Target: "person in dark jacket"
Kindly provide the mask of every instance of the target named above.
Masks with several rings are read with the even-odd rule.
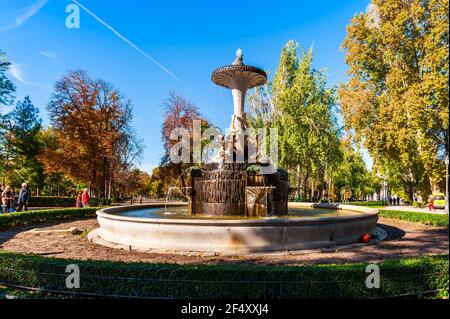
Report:
[[[18,211],[27,211],[29,203],[31,197],[31,193],[27,184],[28,183],[24,183],[23,182],[22,187],[19,192],[18,199]]]

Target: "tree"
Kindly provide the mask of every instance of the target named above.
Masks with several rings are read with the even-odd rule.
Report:
[[[44,173],[44,180],[42,188],[40,191],[40,195],[55,196],[67,195],[74,196],[82,189],[86,189],[89,185],[87,183],[81,182],[74,177],[68,174],[68,170],[51,170],[46,169]],[[38,161],[41,161],[47,157],[49,150],[56,150],[60,148],[59,134],[54,128],[50,127],[41,131],[42,150],[38,157]]]
[[[14,85],[8,78],[5,73],[10,69],[11,63],[7,60],[4,52],[0,50],[0,107],[3,105],[8,105],[12,104],[15,96],[14,95],[16,89]]]
[[[355,150],[350,143],[350,141],[341,139],[342,160],[333,172],[333,185],[337,199],[343,200],[358,199],[365,195],[373,195],[378,189],[376,179],[368,170],[361,154]],[[346,194],[350,195],[347,199]]]
[[[149,185],[149,195],[153,198],[159,198],[164,197],[166,193],[164,190],[164,174],[162,174],[162,172],[161,167],[157,167],[153,169],[150,180]]]
[[[389,180],[391,184],[400,184],[403,191],[412,199],[414,192],[421,190],[428,193],[444,178],[444,170],[443,158],[448,149],[449,112],[448,108],[449,44],[449,0],[375,0],[371,2],[377,10],[355,16],[347,29],[347,36],[343,44],[346,54],[349,80],[339,88],[339,95],[345,127],[358,143],[362,143],[369,151],[374,160],[376,166]]]
[[[166,185],[166,187],[174,185],[180,177],[182,187],[186,187],[186,181],[183,172],[193,165],[192,164],[186,163],[173,163],[170,159],[170,149],[179,141],[175,141],[170,138],[171,133],[177,128],[183,128],[189,131],[190,135],[190,161],[193,162],[193,141],[193,121],[197,120],[201,121],[201,126],[202,130],[206,128],[210,125],[206,120],[202,118],[196,106],[181,95],[171,92],[170,91],[169,96],[163,105],[165,113],[161,132],[164,149],[164,154],[161,160],[162,169],[171,177],[170,185]]]
[[[273,89],[273,101],[279,114],[277,125],[279,132],[280,165],[291,171],[291,176],[294,176],[298,191],[303,188],[303,198],[321,198],[325,195],[329,196],[331,184],[331,174],[340,158],[339,149],[339,138],[337,122],[335,115],[335,91],[326,86],[326,76],[324,71],[318,71],[312,68],[313,50],[305,51],[299,56],[297,49],[298,45],[295,41],[289,41],[282,50],[279,66],[274,78]]]
[[[151,179],[150,175],[136,168],[131,169],[131,170],[124,172],[118,182],[118,186],[121,190],[120,194],[123,196],[125,194],[133,196],[141,196],[146,195],[150,193],[150,185]]]
[[[5,174],[8,169],[6,164],[9,162],[9,151],[7,148],[7,124],[4,117],[2,113],[2,106],[9,105],[13,102],[14,98],[15,88],[14,84],[10,81],[6,75],[6,72],[9,70],[11,63],[7,60],[4,52],[0,50],[0,175],[2,178],[1,183],[3,184],[5,181]]]
[[[115,184],[122,173],[128,171],[139,158],[142,152],[142,143],[131,127],[132,113],[131,101],[122,96],[118,90],[104,80],[98,79],[91,79],[85,71],[71,71],[55,84],[55,90],[47,107],[53,128],[53,142],[47,144],[40,158],[47,173],[62,173],[77,181],[87,184],[93,193],[108,199],[115,193]]]
[[[8,145],[12,152],[12,159],[14,171],[15,184],[19,184],[24,181],[34,184],[35,187],[41,187],[43,180],[43,172],[42,165],[37,161],[37,157],[42,148],[41,131],[42,127],[41,123],[42,121],[39,117],[39,110],[32,103],[28,95],[23,101],[19,101],[13,111],[7,116],[11,124],[8,137]]]

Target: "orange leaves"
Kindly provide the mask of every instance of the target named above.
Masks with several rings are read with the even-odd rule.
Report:
[[[127,146],[133,134],[129,132],[129,123],[132,118],[130,102],[121,96],[117,89],[102,80],[92,80],[84,71],[72,71],[56,84],[48,109],[54,129],[52,133],[53,137],[57,142],[47,146],[40,157],[46,171],[64,173],[79,181],[89,184],[94,188],[101,189],[118,171],[131,164],[126,162],[123,153],[128,151]]]

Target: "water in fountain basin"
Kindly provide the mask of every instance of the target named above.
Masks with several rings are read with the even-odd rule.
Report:
[[[191,170],[191,168],[189,168],[182,171],[182,172],[177,179],[175,183],[175,186],[172,186],[168,187],[168,188],[165,205],[164,208],[165,214],[166,212],[169,216],[170,214],[171,213],[167,213],[167,204],[169,203],[171,194],[173,189],[181,189],[183,190],[189,188],[187,187],[178,187],[176,186],[179,182],[181,178],[186,172]]]
[[[272,219],[312,218],[321,218],[345,216],[353,215],[356,213],[349,211],[318,208],[290,208],[287,215],[273,217],[269,216],[259,217],[231,216],[203,215],[190,215],[187,206],[178,206],[165,208],[164,205],[160,207],[156,207],[141,209],[135,209],[119,213],[120,216],[143,218],[168,219],[205,219],[228,220],[239,220]]]

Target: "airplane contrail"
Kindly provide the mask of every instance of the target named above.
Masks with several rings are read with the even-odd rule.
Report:
[[[133,48],[139,53],[156,65],[166,73],[172,77],[178,82],[188,89],[193,93],[198,96],[208,104],[223,114],[223,111],[208,101],[200,95],[193,89],[178,77],[166,67],[154,58],[148,54],[140,48],[130,40],[124,36],[103,20],[94,13],[84,6],[77,0],[71,0],[80,7],[87,13],[112,32],[123,41]]]

